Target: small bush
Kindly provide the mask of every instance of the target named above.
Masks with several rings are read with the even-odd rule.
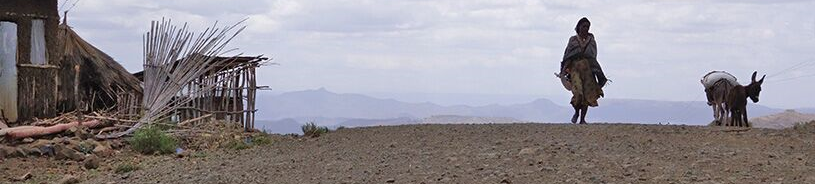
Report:
[[[247,149],[251,147],[252,146],[246,143],[242,140],[232,140],[228,142],[227,142],[224,147],[235,150],[240,150]]]
[[[149,126],[140,129],[136,131],[130,141],[133,149],[143,154],[169,154],[174,152],[176,148],[177,144],[177,140],[162,131],[159,127]]]
[[[302,126],[301,126],[304,136],[309,137],[317,137],[321,136],[321,135],[329,132],[329,130],[327,127],[323,126],[317,126],[312,122],[310,122],[306,124]]]
[[[137,170],[142,169],[137,165],[127,163],[123,164],[121,164],[116,167],[115,169],[115,173],[120,174],[126,173]]]
[[[272,140],[268,135],[264,134],[260,134],[262,135],[257,135],[253,136],[252,143],[254,145],[268,145],[272,143]]]
[[[235,150],[241,150],[250,148],[257,145],[266,145],[271,144],[273,140],[266,134],[256,134],[258,135],[253,135],[250,137],[246,137],[243,139],[233,139],[226,142],[221,145],[223,148],[227,148]]]
[[[812,127],[815,127],[815,121],[811,121],[809,122],[804,122],[796,123],[792,128],[795,130],[806,130]]]

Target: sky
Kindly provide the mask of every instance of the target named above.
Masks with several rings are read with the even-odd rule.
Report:
[[[334,92],[371,94],[390,93],[419,93],[513,95],[551,97],[567,102],[569,94],[553,75],[558,69],[568,38],[575,34],[574,26],[581,17],[589,17],[598,46],[598,58],[606,74],[613,82],[604,89],[607,98],[621,98],[684,101],[705,101],[700,78],[711,70],[723,70],[732,73],[745,85],[750,82],[750,74],[755,71],[768,76],[763,86],[760,104],[780,108],[815,107],[811,94],[815,93],[815,25],[814,0],[685,0],[679,1],[587,0],[583,1],[563,0],[542,1],[526,0],[198,0],[80,0],[72,7],[75,0],[60,1],[60,11],[69,10],[68,23],[84,38],[116,59],[132,72],[142,70],[142,36],[150,26],[150,21],[168,18],[179,24],[188,23],[193,30],[203,30],[218,21],[221,26],[245,20],[246,29],[228,46],[240,49],[233,54],[265,55],[278,65],[263,66],[258,75],[260,83],[280,92],[325,88]]]

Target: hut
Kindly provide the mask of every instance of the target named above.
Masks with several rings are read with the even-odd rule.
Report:
[[[213,67],[213,69],[205,72],[205,75],[184,86],[184,88],[180,93],[176,94],[176,98],[187,98],[191,99],[188,103],[177,105],[179,106],[171,116],[175,121],[184,121],[206,116],[211,116],[216,119],[239,123],[248,131],[254,129],[254,124],[255,114],[257,110],[255,105],[256,95],[258,90],[268,89],[268,86],[258,86],[256,78],[256,69],[264,64],[268,58],[262,56],[240,56],[228,57],[206,56],[207,57],[215,57],[212,63],[225,63]],[[141,80],[144,80],[144,71],[132,74]],[[203,92],[195,92],[204,86],[216,86]],[[172,71],[176,68],[178,61],[173,64]]]
[[[0,0],[0,61],[0,114],[5,121],[11,122],[26,121],[35,118],[46,118],[55,116],[60,113],[78,110],[94,110],[113,107],[119,96],[138,96],[142,91],[137,79],[131,75],[120,65],[109,56],[82,39],[64,23],[60,25],[60,17],[57,13],[57,0]]]

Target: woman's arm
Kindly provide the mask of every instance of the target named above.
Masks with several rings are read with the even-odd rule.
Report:
[[[583,48],[580,43],[577,37],[578,36],[573,36],[570,38],[564,53],[563,60],[564,61],[570,60],[573,57],[583,52]]]
[[[579,53],[579,48],[580,50],[579,44],[580,46],[578,39],[577,41],[577,36],[571,36],[567,44],[566,48],[564,52],[563,58],[561,62],[560,71],[562,73],[566,73],[565,67],[568,65],[568,61],[570,61],[572,57],[573,57]]]

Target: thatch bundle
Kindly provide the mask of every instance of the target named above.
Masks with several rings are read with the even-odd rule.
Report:
[[[104,108],[108,108],[115,104],[119,95],[126,94],[140,96],[144,93],[139,80],[131,74],[122,66],[111,57],[83,39],[66,24],[64,23],[59,26],[59,37],[63,43],[62,62],[63,71],[61,75],[64,84],[75,84],[71,90],[67,85],[64,89],[74,91],[74,97],[68,97],[64,98],[95,104],[89,110]]]

